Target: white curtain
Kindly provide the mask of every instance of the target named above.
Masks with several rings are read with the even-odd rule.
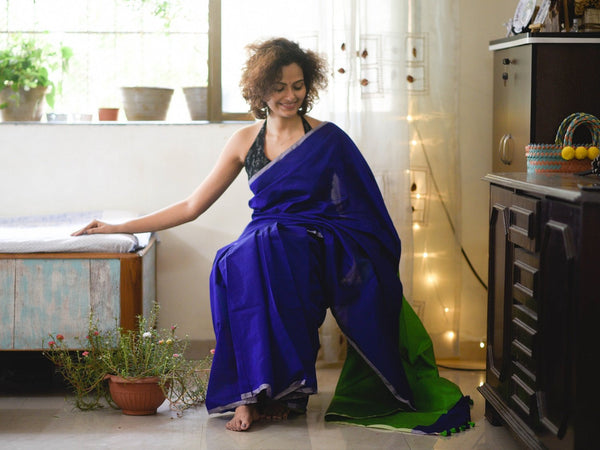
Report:
[[[455,237],[459,231],[459,187],[457,131],[458,80],[456,74],[458,0],[328,0],[319,3],[320,15],[319,50],[328,56],[332,78],[328,91],[323,95],[315,116],[334,121],[353,138],[372,168],[402,242],[400,272],[406,298],[411,303],[432,336],[438,357],[458,357],[460,298],[460,247]],[[342,351],[340,333],[329,316],[321,331],[323,352],[325,360],[334,360]]]
[[[406,79],[405,45],[407,28],[407,3],[395,0],[332,0],[321,2],[321,31],[319,37],[320,50],[328,56],[332,77],[328,91],[321,99],[318,115],[336,123],[351,136],[372,168],[402,242],[401,274],[406,296],[410,298],[412,279],[412,246],[410,190],[410,159],[407,116],[408,106]],[[321,331],[321,340],[325,359],[334,359],[340,352],[337,347],[341,340],[335,323],[329,315]]]
[[[409,58],[413,59],[411,73],[414,79],[408,96],[410,117],[409,138],[411,142],[411,166],[415,192],[420,194],[420,199],[412,199],[416,209],[413,217],[414,255],[413,302],[433,340],[437,359],[460,357],[460,314],[464,302],[461,298],[461,266],[463,262],[459,240],[460,232],[460,186],[458,132],[458,103],[459,93],[458,66],[459,0],[409,0]]]

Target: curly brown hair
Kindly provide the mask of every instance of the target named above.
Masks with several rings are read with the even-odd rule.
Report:
[[[256,118],[264,120],[267,116],[268,108],[265,101],[272,93],[276,82],[281,79],[283,67],[293,63],[298,64],[303,72],[306,95],[298,113],[304,116],[312,107],[314,102],[319,98],[318,91],[327,87],[326,61],[316,53],[310,50],[304,50],[296,43],[284,38],[276,38],[250,44],[246,47],[249,57],[244,67],[240,83],[242,95],[249,105],[251,111]]]

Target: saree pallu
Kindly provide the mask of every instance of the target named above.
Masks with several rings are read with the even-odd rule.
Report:
[[[253,211],[252,220],[236,241],[218,251],[214,262],[210,281],[213,324],[217,342],[206,398],[208,413],[231,411],[240,405],[257,402],[259,393],[284,402],[292,409],[303,411],[309,394],[317,393],[315,363],[319,347],[318,330],[329,307],[350,345],[347,358],[326,420],[434,433],[466,425],[469,420],[469,405],[456,386],[438,376],[429,338],[403,297],[398,272],[401,244],[372,173],[362,155],[348,136],[333,123],[322,123],[255,175],[249,182],[254,195],[249,204]],[[398,419],[400,413],[411,419]]]

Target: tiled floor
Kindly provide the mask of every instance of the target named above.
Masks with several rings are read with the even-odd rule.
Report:
[[[86,448],[201,449],[332,449],[498,449],[507,450],[520,448],[505,428],[492,426],[483,418],[484,401],[475,388],[484,380],[484,372],[441,369],[439,373],[460,385],[464,393],[473,399],[472,419],[477,424],[474,428],[450,437],[424,436],[324,423],[323,416],[332,395],[339,372],[339,366],[323,366],[318,369],[320,393],[311,397],[307,414],[279,423],[258,422],[248,432],[240,433],[224,430],[228,415],[209,417],[203,406],[187,411],[180,418],[163,403],[155,416],[136,417],[122,415],[118,410],[106,409],[89,412],[76,411],[64,390],[56,387],[45,389],[32,386],[30,390],[22,389],[17,394],[3,388],[0,397],[0,449],[82,449]]]

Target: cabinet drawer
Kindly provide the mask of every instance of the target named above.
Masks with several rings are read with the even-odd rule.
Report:
[[[508,240],[514,244],[533,252],[537,249],[539,229],[538,223],[540,203],[539,199],[532,198],[519,195],[513,195],[513,205],[509,209],[509,219]]]
[[[515,260],[513,263],[513,294],[514,298],[522,303],[527,304],[532,309],[537,311],[537,301],[539,288],[538,275],[538,269],[520,260]]]
[[[534,354],[532,349],[516,339],[513,339],[511,343],[511,360],[520,364],[531,373],[536,373],[536,363],[534,359]]]
[[[512,322],[513,324],[513,338],[533,355],[533,350],[535,347],[535,340],[537,332],[536,330],[517,318],[513,318]]]
[[[536,398],[534,389],[527,383],[514,373],[511,377],[510,385],[511,395],[510,397],[513,404],[521,414],[523,417],[529,418],[535,409]]]
[[[512,373],[518,377],[529,386],[531,390],[535,390],[537,376],[521,364],[517,362],[513,361],[512,364]]]
[[[519,304],[513,304],[512,317],[517,319],[534,329],[538,330],[538,318],[537,313],[525,305]]]

